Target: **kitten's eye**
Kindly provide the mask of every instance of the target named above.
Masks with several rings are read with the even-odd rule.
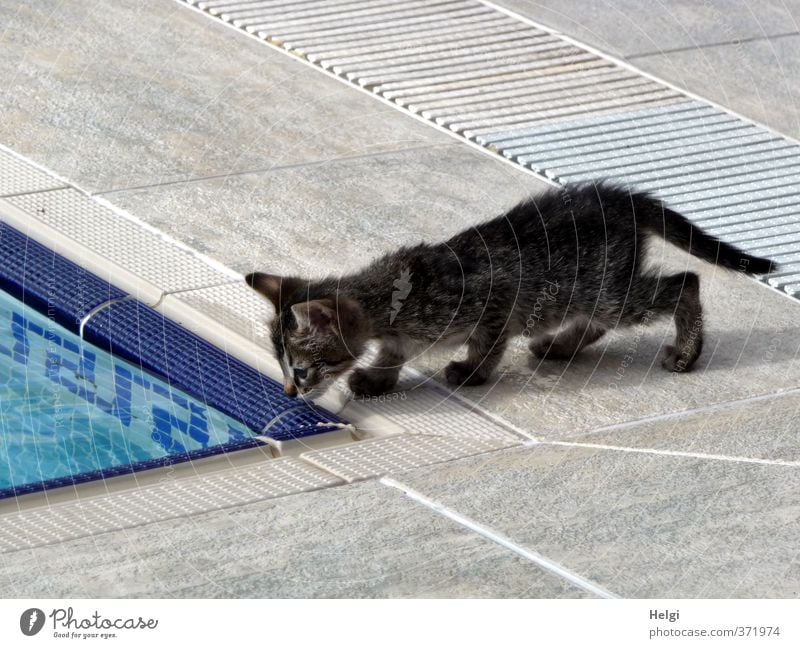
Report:
[[[293,371],[294,371],[294,375],[296,379],[305,379],[307,376],[308,372],[308,368],[305,368],[295,367]]]

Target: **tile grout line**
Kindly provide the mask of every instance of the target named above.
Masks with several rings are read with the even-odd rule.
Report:
[[[93,194],[76,183],[58,174],[51,169],[35,162],[0,142],[0,152],[4,152],[24,164],[35,168],[64,185],[40,190],[29,191],[0,196],[0,199],[68,190],[74,190],[100,205],[110,210],[117,216],[140,227],[146,231],[156,235],[162,240],[183,251],[221,273],[231,277],[231,281],[240,280],[242,275],[234,271],[220,262],[200,252],[188,245],[107,200],[98,194]]]
[[[560,441],[542,441],[536,445],[544,445],[580,448],[589,448],[601,450],[607,450],[640,454],[649,454],[659,456],[679,457],[750,464],[782,466],[787,467],[800,467],[800,461],[791,461],[763,459],[706,453],[699,453],[687,451],[671,450],[663,450],[652,448],[639,448],[624,446],[616,446],[604,444]]]
[[[621,598],[597,584],[579,575],[538,553],[524,548],[501,534],[426,497],[417,491],[389,477],[383,477],[378,481],[383,485],[403,492],[405,496],[438,514],[509,550],[543,569],[567,581],[586,592],[598,597],[606,599]]]
[[[779,34],[749,37],[722,42],[718,42],[693,46],[640,53],[636,53],[624,56],[626,60],[677,53],[690,52],[695,52],[703,49],[728,46],[761,41],[768,41],[775,38],[782,38],[800,35],[799,31],[794,31]]]
[[[24,163],[37,169],[46,175],[66,185],[64,188],[74,187],[71,181],[67,178],[56,173],[47,167],[36,162],[12,148],[0,142],[0,152],[4,152],[10,156]]]
[[[800,393],[800,388],[793,388],[787,390],[739,399],[732,400],[677,412],[673,412],[636,419],[599,427],[576,433],[576,435],[583,436],[635,427],[647,423],[674,420],[700,413],[733,408],[748,403],[758,402]],[[543,444],[551,441],[540,439]],[[791,296],[786,295],[792,300]]]
[[[307,161],[294,164],[276,165],[270,167],[256,168],[233,172],[193,177],[182,179],[128,187],[116,188],[93,192],[89,195],[93,197],[100,197],[112,194],[153,189],[178,185],[217,180],[254,174],[263,174],[282,171],[321,166],[343,162],[372,159],[441,147],[455,146],[459,142],[442,142],[428,144],[400,149],[394,149],[369,153],[338,156],[324,159]]]
[[[631,427],[635,427],[648,423],[673,420],[705,412],[730,409],[749,403],[764,401],[800,393],[800,387],[787,390],[716,403],[701,407],[620,422],[583,431],[574,434],[584,436],[625,429]],[[488,419],[520,437],[524,446],[530,446],[555,442],[536,436],[508,421],[500,415],[490,412],[472,400],[468,396],[448,391],[446,387],[433,379],[429,379],[435,389],[445,392],[467,408]],[[777,292],[796,303],[795,298],[761,282],[756,283]],[[422,373],[415,369],[410,369],[417,377],[426,377]]]
[[[40,189],[8,193],[0,195],[0,199],[5,199],[40,194],[55,191],[62,191],[60,190],[75,188],[71,185],[65,184],[61,186],[49,187],[42,189]]]

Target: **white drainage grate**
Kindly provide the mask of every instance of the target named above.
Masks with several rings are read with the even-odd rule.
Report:
[[[341,480],[300,460],[286,458],[263,461],[250,466],[228,469],[203,476],[181,479],[170,479],[156,485],[70,503],[0,516],[0,553],[65,541],[89,535],[142,525],[167,519],[187,516],[286,495],[309,491],[342,484]]]
[[[269,329],[267,322],[272,318],[272,310],[262,298],[242,280],[238,282],[182,292],[167,297],[166,300],[177,300],[182,306],[187,305],[205,314],[226,330],[233,331],[245,339],[265,348],[269,347]]]
[[[668,202],[713,233],[755,254],[768,255],[785,265],[766,280],[791,294],[800,294],[800,147],[798,143],[648,76],[517,15],[479,0],[335,1],[267,0],[179,0],[264,40],[457,135],[495,152],[553,181],[616,178],[660,194]]]
[[[477,408],[475,404],[459,397],[447,387],[410,368],[404,368],[396,392],[373,398],[353,401],[367,405],[371,414],[400,425],[409,432],[452,439],[507,443],[516,443],[530,439],[529,435],[519,432],[491,415]],[[340,413],[344,418],[358,422],[358,418],[349,419],[350,405]],[[369,433],[369,426],[358,426]]]
[[[159,300],[163,293],[191,289],[233,281],[237,275],[220,271],[162,235],[120,215],[96,200],[73,188],[67,188],[6,197],[5,201],[25,214],[28,222],[27,226],[9,220],[10,224],[20,226],[23,231],[40,240],[34,222],[60,234],[61,246],[55,241],[40,241],[104,278],[109,277],[109,262],[133,278],[130,285],[116,284],[150,304]],[[87,259],[81,250],[93,251],[98,258]]]
[[[66,183],[60,181],[51,175],[16,157],[0,148],[0,198],[17,194],[41,191],[66,187]]]

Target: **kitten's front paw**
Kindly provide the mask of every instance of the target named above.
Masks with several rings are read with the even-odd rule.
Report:
[[[486,382],[486,377],[480,373],[470,364],[464,361],[453,361],[448,364],[445,369],[445,376],[447,381],[452,384],[458,386],[476,386]]]
[[[358,368],[354,371],[349,378],[348,382],[350,390],[357,396],[365,396],[369,397],[376,396],[383,394],[394,387],[397,382],[397,377],[393,371],[391,373],[379,370]]]

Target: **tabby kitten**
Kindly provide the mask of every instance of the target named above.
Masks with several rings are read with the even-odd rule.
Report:
[[[773,262],[748,254],[709,235],[650,195],[607,182],[558,187],[521,203],[503,215],[459,233],[443,243],[403,247],[346,276],[312,280],[253,272],[245,278],[248,284],[271,301],[277,311],[271,327],[274,350],[283,370],[285,394],[307,393],[352,368],[370,340],[379,342],[378,355],[370,367],[357,367],[349,377],[349,386],[356,395],[379,395],[396,385],[401,367],[414,349],[445,340],[467,344],[467,358],[449,363],[445,370],[446,380],[455,385],[478,385],[485,382],[497,365],[512,335],[531,337],[530,351],[540,358],[569,359],[602,336],[608,329],[649,322],[659,317],[673,316],[677,331],[674,345],[666,347],[662,367],[675,372],[689,371],[702,351],[702,316],[698,275],[690,271],[660,277],[642,266],[647,236],[657,236],[708,262],[747,274],[768,274]]]

